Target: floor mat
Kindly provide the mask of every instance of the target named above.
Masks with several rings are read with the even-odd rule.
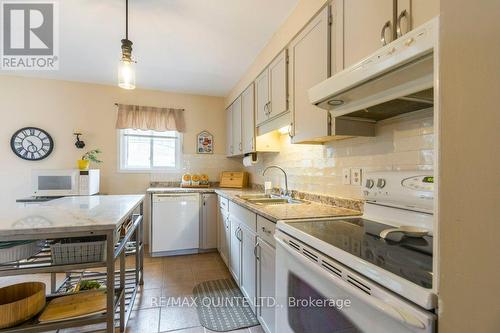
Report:
[[[248,300],[244,297],[236,283],[231,279],[222,279],[218,280],[208,281],[199,284],[194,287],[193,292],[199,318],[202,326],[213,331],[224,332],[259,325],[258,321],[252,310]]]

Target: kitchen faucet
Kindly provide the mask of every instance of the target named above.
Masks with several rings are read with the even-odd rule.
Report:
[[[289,192],[288,191],[288,184],[287,175],[286,171],[282,168],[276,165],[272,165],[265,168],[262,174],[264,176],[267,170],[273,168],[274,168],[278,169],[282,171],[284,175],[285,185],[285,191],[284,195],[287,196],[288,196]]]

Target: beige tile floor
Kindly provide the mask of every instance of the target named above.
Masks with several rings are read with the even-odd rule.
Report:
[[[212,333],[212,331],[202,327],[199,321],[196,309],[188,304],[172,304],[172,300],[180,299],[190,301],[192,294],[193,287],[200,282],[216,279],[229,278],[230,274],[223,261],[217,253],[206,253],[193,255],[170,257],[150,257],[146,255],[144,265],[144,285],[138,292],[126,332],[131,333],[156,333],[161,332],[184,333]],[[50,285],[50,276],[41,274],[34,276],[0,278],[0,287],[23,281],[42,281]],[[264,333],[260,325],[253,328],[231,331],[231,333]],[[88,328],[84,330],[80,329],[65,330],[64,333],[96,331]],[[133,256],[127,259],[127,266],[133,266]],[[62,281],[63,275],[59,274],[57,279]]]

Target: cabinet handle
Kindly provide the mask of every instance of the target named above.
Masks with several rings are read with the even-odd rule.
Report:
[[[239,146],[239,150],[241,153],[242,149],[242,144],[240,141]]]
[[[402,35],[408,32],[408,28],[407,31],[404,33],[402,31],[401,25],[401,21],[404,17],[405,18],[407,22],[407,26],[410,24],[409,19],[409,14],[407,10],[405,8],[399,15],[397,19],[397,34],[398,38],[402,36]]]
[[[382,45],[386,45],[387,43],[385,36],[385,33],[386,29],[390,29],[391,27],[391,21],[387,21],[382,28],[381,33],[381,38],[380,38]]]
[[[268,115],[269,117],[272,112],[272,108],[271,101],[270,101],[266,104],[268,104]]]
[[[260,260],[260,247],[259,243],[255,243],[257,244],[254,247],[254,255],[257,260]],[[258,248],[259,250],[258,252],[257,250]],[[259,252],[259,255],[258,253]]]

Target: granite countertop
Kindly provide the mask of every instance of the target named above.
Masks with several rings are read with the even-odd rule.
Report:
[[[94,196],[65,197],[34,205],[27,205],[12,203],[4,203],[0,205],[1,210],[0,221],[0,237],[25,235],[30,236],[44,233],[61,232],[100,231],[113,230],[120,226],[125,220],[144,200],[144,195],[102,195]]]
[[[195,192],[208,193],[216,193],[232,201],[237,204],[246,208],[274,222],[282,220],[337,217],[361,215],[361,211],[331,205],[317,202],[310,201],[300,204],[288,204],[264,205],[252,204],[245,200],[238,197],[240,195],[254,194],[263,193],[258,191],[250,189],[205,188],[201,189],[169,187],[157,188],[153,187],[148,189],[148,193],[159,193],[174,192],[191,193]]]

